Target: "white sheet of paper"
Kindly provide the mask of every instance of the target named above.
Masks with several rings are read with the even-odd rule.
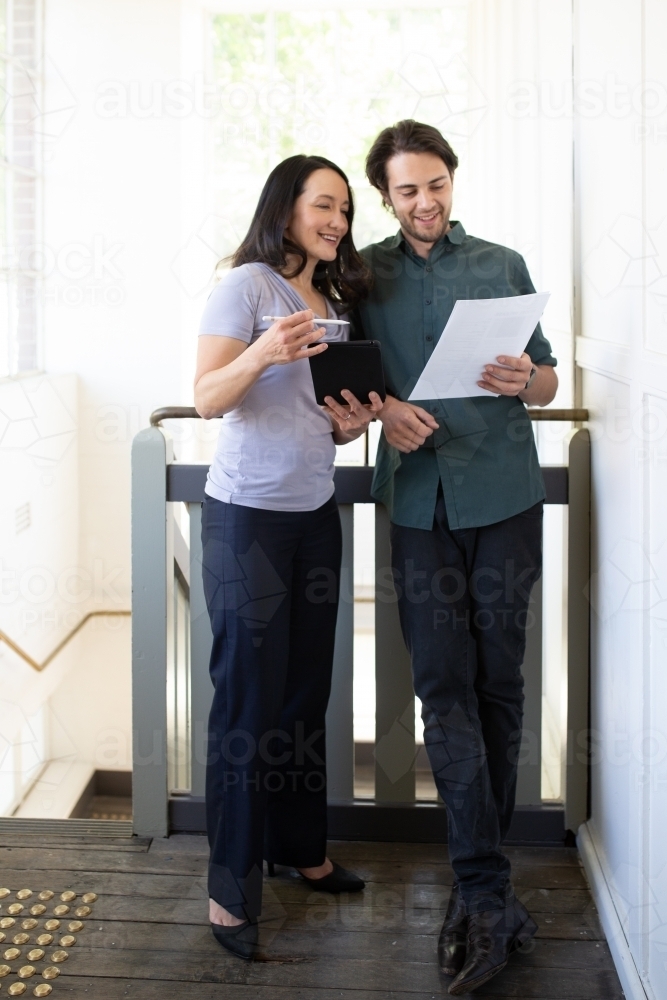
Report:
[[[545,309],[550,293],[545,292],[491,299],[458,300],[433,352],[409,397],[409,401],[487,396],[493,394],[477,385],[486,364],[495,364],[499,355],[518,357],[522,354]]]

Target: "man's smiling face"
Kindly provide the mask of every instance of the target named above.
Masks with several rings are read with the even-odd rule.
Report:
[[[443,160],[435,154],[425,153],[401,153],[388,160],[386,169],[388,190],[383,193],[385,201],[393,210],[408,241],[420,255],[425,256],[432,245],[448,231],[453,197],[453,178]]]

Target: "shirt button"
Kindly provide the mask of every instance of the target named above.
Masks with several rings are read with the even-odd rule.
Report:
[[[433,339],[431,335],[427,335],[425,338],[427,342],[429,342]]]
[[[428,272],[430,272],[432,271],[432,267],[430,266],[426,266],[425,270]]]
[[[452,252],[453,248],[451,245],[446,245],[445,247],[445,251],[448,252]]]
[[[431,300],[430,299],[426,299],[426,304],[431,304]]]

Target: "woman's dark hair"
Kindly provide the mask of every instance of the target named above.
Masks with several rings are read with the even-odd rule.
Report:
[[[458,166],[458,158],[450,145],[438,130],[434,127],[408,118],[386,128],[377,136],[367,156],[366,163],[366,175],[371,185],[385,195],[388,189],[387,172],[387,164],[390,159],[402,153],[431,153],[437,156],[444,162],[452,176]]]
[[[261,193],[248,233],[235,253],[229,258],[232,267],[255,262],[267,264],[285,277],[294,277],[302,272],[306,265],[307,255],[304,249],[285,236],[285,230],[290,220],[295,202],[302,193],[308,178],[316,170],[327,168],[336,172],[345,182],[348,188],[349,208],[347,215],[349,227],[339,244],[335,261],[321,263],[316,267],[313,279],[314,286],[331,300],[346,309],[353,308],[367,293],[370,282],[370,271],[354,245],[351,233],[354,214],[354,202],[348,179],[340,167],[324,157],[299,154],[284,160],[272,170]],[[288,267],[287,254],[297,257],[296,267]]]

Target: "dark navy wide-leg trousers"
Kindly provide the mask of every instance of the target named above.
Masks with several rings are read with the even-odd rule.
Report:
[[[207,829],[210,846],[209,895],[237,917],[253,919],[261,913],[263,859],[300,868],[322,865],[326,852],[325,713],[330,692],[341,560],[341,528],[337,506],[333,498],[317,510],[306,512],[279,512],[224,503],[207,496],[203,504],[202,523],[204,589],[213,633],[210,669],[214,690],[208,733],[206,792]]]

